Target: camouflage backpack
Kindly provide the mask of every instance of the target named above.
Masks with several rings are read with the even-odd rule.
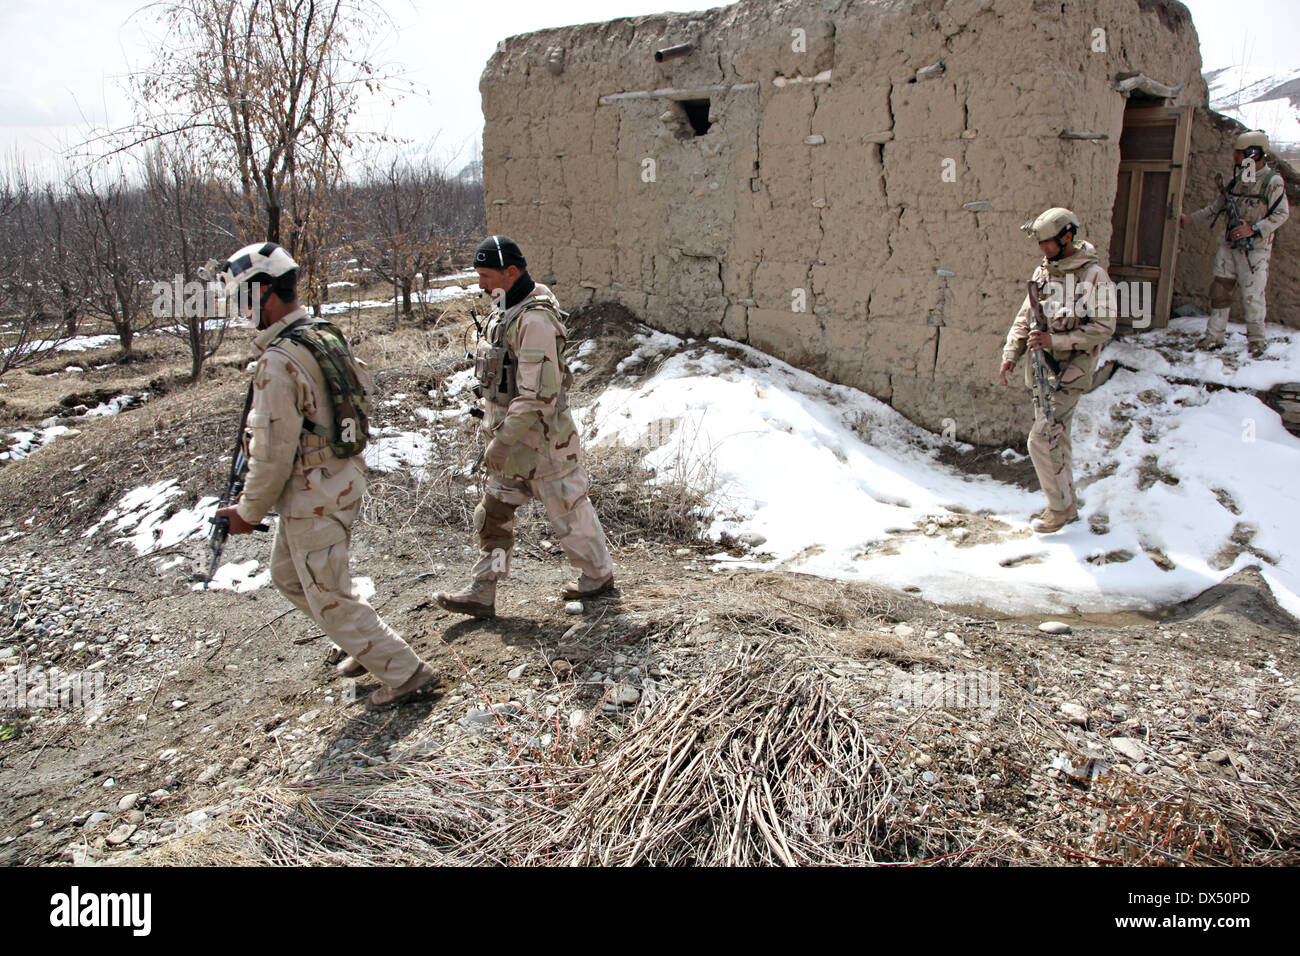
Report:
[[[370,399],[357,373],[354,359],[343,333],[333,324],[322,321],[310,321],[290,326],[283,336],[306,348],[317,361],[325,382],[334,414],[335,435],[319,424],[304,418],[303,427],[325,441],[335,456],[341,459],[348,459],[361,453],[368,443]]]

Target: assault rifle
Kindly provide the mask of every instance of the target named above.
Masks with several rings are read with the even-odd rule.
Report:
[[[1059,390],[1061,386],[1059,380],[1061,369],[1058,362],[1047,349],[1032,349],[1036,383],[1040,397],[1044,405],[1045,417],[1050,421],[1052,417],[1051,393]],[[1031,279],[1027,283],[1031,331],[1050,332],[1050,327],[1043,313],[1037,284]]]
[[[1225,186],[1222,174],[1217,172],[1215,180],[1224,200],[1224,206],[1215,217],[1215,223],[1226,211],[1228,222],[1227,227],[1229,232],[1242,225],[1246,225],[1240,213],[1235,196],[1230,191],[1231,184]],[[1249,255],[1253,252],[1253,235],[1231,241],[1233,247],[1244,251],[1246,260],[1252,273],[1256,270]],[[1236,182],[1235,175],[1232,183]]]
[[[249,465],[243,446],[243,434],[253,396],[253,387],[250,385],[239,427],[230,470],[225,489],[218,501],[217,511],[237,501],[243,489]],[[215,515],[210,521],[212,528],[209,534],[209,540],[212,556],[207,575],[193,574],[191,580],[202,581],[204,589],[209,585],[219,564],[224,546],[229,535],[229,518]],[[270,527],[264,523],[259,523],[254,530],[267,531]]]

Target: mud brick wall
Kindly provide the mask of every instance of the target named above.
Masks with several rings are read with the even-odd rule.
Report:
[[[932,429],[951,419],[960,438],[990,443],[1023,440],[1030,412],[1022,390],[995,385],[1001,345],[1039,253],[1018,226],[1052,204],[1074,208],[1104,258],[1109,238],[1125,98],[1113,88],[1117,73],[1139,72],[1184,89],[1173,105],[1206,105],[1197,38],[1185,8],[1169,0],[791,0],[741,3],[703,13],[651,16],[538,32],[503,40],[481,76],[488,228],[520,241],[535,276],[550,281],[566,308],[594,300],[618,300],[660,329],[740,339],[832,380],[861,388]],[[685,100],[706,100],[711,127],[696,136]],[[682,42],[695,45],[688,56],[656,62],[654,52]],[[1062,138],[1063,131],[1099,134],[1095,139]]]

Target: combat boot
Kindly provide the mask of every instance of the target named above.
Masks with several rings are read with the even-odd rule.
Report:
[[[335,666],[338,674],[344,677],[354,677],[366,672],[366,668],[355,658],[351,656],[347,656]]]
[[[1267,346],[1267,342],[1250,342],[1248,345],[1248,350],[1251,357],[1256,358],[1260,358],[1264,356]]]
[[[372,711],[384,709],[406,701],[438,680],[438,674],[426,663],[421,661],[412,676],[402,684],[395,687],[385,686],[374,692],[367,699],[366,709]]]
[[[1077,506],[1072,506],[1065,511],[1046,510],[1039,518],[1035,519],[1031,526],[1034,531],[1041,534],[1051,533],[1059,530],[1067,524],[1077,520],[1078,516]]]
[[[563,589],[562,594],[566,600],[580,600],[602,594],[612,589],[614,585],[614,579],[612,574],[602,579],[593,579],[582,573],[575,585],[571,585]]]
[[[1197,343],[1197,348],[1204,351],[1216,351],[1223,348],[1225,344],[1225,339],[1207,333],[1200,338]]]
[[[446,610],[479,618],[490,618],[495,616],[495,580],[474,580],[465,590],[455,593],[439,592],[434,595],[434,601]]]

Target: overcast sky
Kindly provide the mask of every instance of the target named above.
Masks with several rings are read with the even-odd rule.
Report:
[[[142,0],[1,0],[0,33],[8,42],[0,63],[0,149],[8,159],[16,153],[45,168],[61,150],[83,141],[92,124],[123,125],[130,120],[129,101],[122,88],[125,76],[151,62],[151,43],[157,42],[152,12],[138,13]],[[488,4],[442,0],[380,0],[394,23],[379,42],[376,58],[403,74],[424,91],[389,107],[387,100],[369,106],[362,125],[411,140],[416,149],[436,141],[435,151],[458,165],[471,157],[482,126],[477,79],[498,41],[504,37],[541,28],[675,10],[707,9],[688,0],[493,0]],[[1271,72],[1300,67],[1296,39],[1300,32],[1300,4],[1293,0],[1185,0],[1199,32],[1205,70],[1242,63]]]

